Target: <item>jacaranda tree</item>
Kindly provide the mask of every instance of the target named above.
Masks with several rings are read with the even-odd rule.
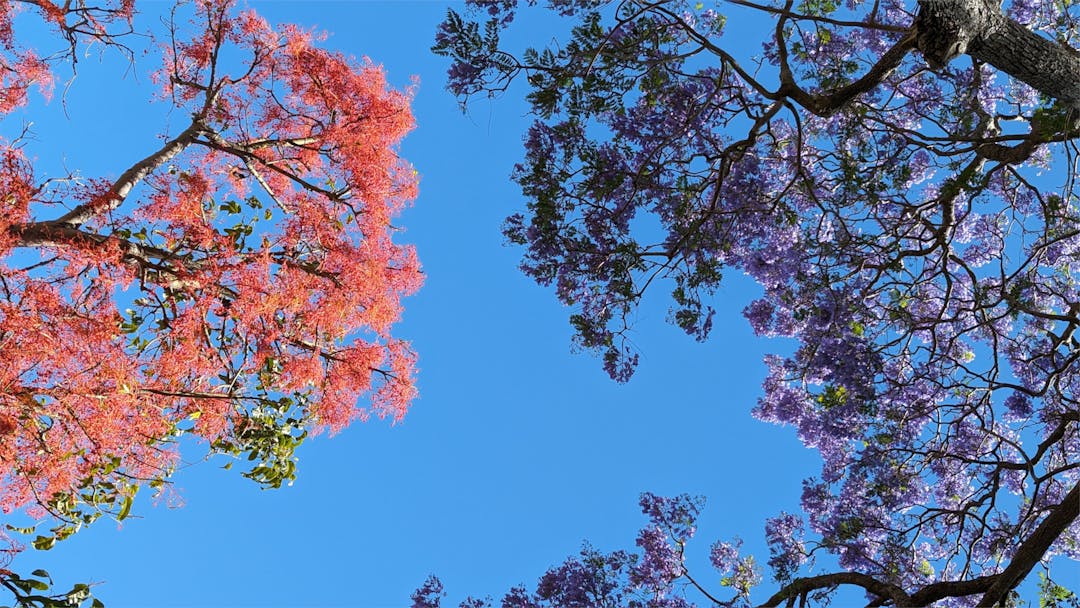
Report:
[[[417,289],[422,279],[413,249],[395,243],[391,219],[416,193],[416,172],[395,153],[398,142],[413,127],[409,93],[390,89],[379,66],[319,49],[317,34],[290,26],[274,26],[230,0],[192,0],[141,24],[135,0],[67,1],[0,2],[0,112],[6,115],[0,153],[0,508],[45,519],[35,527],[7,526],[7,532],[29,534],[33,546],[43,550],[104,514],[124,519],[140,486],[160,489],[174,470],[181,436],[199,437],[212,451],[247,457],[246,477],[273,488],[294,478],[293,451],[309,432],[338,429],[370,415],[399,419],[414,396],[413,354],[406,343],[391,336],[401,297]],[[91,143],[40,140],[21,130],[35,88],[47,98],[55,80],[73,76],[76,58],[91,44],[114,59],[145,60],[128,44],[144,43],[142,27],[166,23],[152,38],[149,70],[173,125],[161,133],[147,132],[143,158],[117,158],[108,176],[35,172],[34,149]],[[42,595],[49,584],[43,571],[26,578],[0,569],[0,581],[22,605],[79,605],[88,594],[85,585],[59,596]],[[53,35],[30,44],[19,33],[24,28]],[[7,553],[20,550],[19,534],[3,536]],[[144,103],[119,97],[101,103]]]
[[[735,543],[717,542],[710,555],[726,589],[712,589],[688,570],[682,554],[701,504],[697,498],[642,496],[649,522],[632,552],[603,553],[589,547],[543,576],[534,591],[518,587],[501,601],[504,608],[591,606],[820,605],[842,587],[864,592],[868,606],[1011,605],[1028,576],[1045,606],[1077,601],[1038,564],[1074,570],[1080,551],[1080,198],[1080,5],[1066,0],[817,0],[732,0],[726,5],[678,0],[551,0],[543,4],[571,23],[561,41],[552,42],[549,25],[538,49],[508,50],[499,34],[524,20],[516,0],[471,0],[465,15],[450,10],[433,50],[452,59],[448,87],[462,99],[505,92],[524,79],[535,120],[525,139],[525,159],[512,173],[528,202],[527,211],[508,217],[504,235],[525,250],[521,268],[571,308],[576,344],[599,353],[610,376],[627,381],[638,360],[627,339],[628,321],[646,291],[671,290],[671,321],[698,339],[706,339],[714,318],[708,302],[724,271],[747,273],[764,292],[744,310],[757,335],[791,337],[798,345],[789,356],[771,356],[756,417],[791,427],[823,460],[820,476],[804,481],[801,514],[777,513],[765,523],[774,590],[754,591],[763,574]],[[442,586],[433,578],[414,595],[414,606],[438,605]]]

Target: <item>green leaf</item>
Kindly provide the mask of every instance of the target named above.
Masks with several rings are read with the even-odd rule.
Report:
[[[117,517],[117,521],[122,521],[129,515],[133,501],[133,497],[130,495],[124,495],[122,505]]]
[[[239,203],[234,200],[230,200],[225,203],[220,205],[219,210],[226,211],[231,214],[241,213],[241,207]]]
[[[4,526],[8,529],[8,530],[27,535],[31,534],[35,531],[35,527],[18,527],[8,524]]]
[[[37,569],[32,571],[31,575],[33,576],[47,578],[51,578],[48,572],[42,569]]]
[[[44,551],[51,549],[55,545],[56,539],[54,536],[39,536],[31,543],[35,549]]]

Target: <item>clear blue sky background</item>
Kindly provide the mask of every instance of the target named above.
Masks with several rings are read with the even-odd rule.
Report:
[[[718,326],[709,342],[699,345],[665,322],[666,305],[661,292],[640,311],[634,340],[643,353],[640,371],[628,386],[611,383],[594,358],[570,353],[566,308],[515,270],[519,252],[503,245],[499,223],[525,203],[508,177],[521,152],[521,137],[529,121],[520,94],[476,102],[465,116],[443,88],[446,62],[427,51],[448,3],[441,1],[250,2],[272,22],[295,22],[329,30],[327,46],[381,63],[398,87],[420,77],[414,108],[418,125],[401,150],[422,175],[421,196],[398,223],[407,228],[402,240],[416,244],[428,279],[424,289],[408,301],[397,335],[410,339],[420,355],[420,398],[400,425],[372,420],[332,437],[320,436],[302,446],[296,484],[276,491],[262,491],[217,460],[200,463],[197,450],[187,452],[191,465],[174,478],[184,507],[155,506],[144,495],[122,528],[103,520],[47,553],[29,551],[12,566],[21,572],[46,567],[60,583],[99,581],[96,592],[111,608],[185,606],[320,606],[401,607],[429,573],[440,575],[454,604],[467,594],[499,596],[514,584],[533,584],[546,568],[577,552],[586,538],[602,551],[631,547],[643,520],[636,503],[639,492],[705,494],[709,500],[691,556],[700,580],[718,586],[705,561],[712,540],[739,535],[764,563],[763,520],[781,510],[797,511],[801,478],[817,473],[817,456],[801,447],[790,430],[761,424],[750,417],[764,373],[761,356],[787,347],[753,338],[740,312],[756,291],[746,278],[731,275],[718,297]],[[165,104],[147,104],[153,57],[143,57],[135,75],[108,53],[81,60],[79,76],[67,93],[65,118],[59,90],[51,105],[4,119],[1,130],[10,136],[24,120],[35,120],[32,152],[43,167],[78,169],[86,176],[113,176],[156,147],[167,116]],[[535,22],[528,37],[545,43],[552,33]],[[748,53],[760,48],[752,28],[733,28],[747,37]],[[162,11],[171,3],[151,2],[147,8]]]

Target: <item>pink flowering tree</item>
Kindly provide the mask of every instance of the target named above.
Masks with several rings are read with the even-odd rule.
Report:
[[[164,488],[177,463],[180,436],[195,436],[212,452],[248,457],[243,475],[271,488],[294,478],[294,450],[310,432],[337,431],[358,418],[403,416],[414,395],[413,352],[391,333],[403,297],[417,289],[422,278],[413,249],[395,242],[391,218],[416,195],[416,172],[396,154],[398,141],[413,127],[409,93],[390,89],[379,66],[318,48],[318,35],[292,26],[274,26],[230,0],[179,2],[155,38],[147,67],[158,87],[158,103],[170,106],[179,124],[162,133],[147,132],[145,157],[116,159],[114,172],[98,177],[76,173],[45,178],[35,168],[32,140],[9,131],[0,143],[0,509],[41,519],[36,527],[7,526],[0,551],[10,555],[22,549],[21,535],[43,550],[105,514],[123,520],[139,487]],[[70,74],[83,47],[93,43],[132,62],[138,54],[126,46],[139,23],[134,0],[68,1],[0,2],[0,114],[28,107],[34,88],[48,94],[54,78]],[[38,570],[26,578],[0,568],[0,582],[22,606],[77,606],[89,597],[85,584],[60,595],[48,595],[48,574]],[[15,26],[37,18],[55,35],[48,59],[24,43]]]
[[[724,574],[721,592],[700,587],[681,559],[699,503],[691,499],[642,498],[651,523],[637,539],[640,554],[584,552],[544,575],[534,593],[516,588],[502,606],[685,606],[692,588],[713,605],[803,606],[823,602],[841,587],[860,589],[870,606],[1011,605],[1021,582],[1039,572],[1043,602],[1077,602],[1039,564],[1076,568],[1080,545],[1080,189],[1077,184],[1080,130],[1080,5],[1062,0],[794,0],[732,0],[749,26],[729,21],[708,3],[679,0],[551,0],[543,4],[573,24],[567,37],[547,48],[505,49],[499,33],[515,24],[517,0],[472,0],[464,16],[452,10],[438,32],[434,52],[450,57],[449,87],[463,102],[525,83],[535,120],[525,139],[525,159],[513,170],[528,207],[506,219],[505,236],[524,251],[521,268],[571,308],[576,343],[599,353],[610,376],[627,381],[639,360],[625,337],[635,308],[648,291],[671,291],[671,321],[699,340],[707,337],[714,317],[709,302],[725,271],[747,273],[764,291],[743,313],[758,335],[794,338],[799,346],[791,356],[769,356],[757,418],[790,427],[823,459],[820,475],[804,482],[801,514],[777,514],[765,524],[776,592],[754,591],[764,576],[737,545],[716,544],[711,560]],[[413,597],[417,606],[437,605],[442,592],[430,582]],[[734,27],[760,34],[753,49],[727,31]],[[827,553],[836,570],[808,572],[815,559]]]

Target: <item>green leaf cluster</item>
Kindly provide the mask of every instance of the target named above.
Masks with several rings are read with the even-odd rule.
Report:
[[[37,568],[28,578],[6,570],[0,570],[0,584],[11,592],[15,603],[0,608],[79,608],[90,600],[90,608],[104,608],[104,603],[93,597],[89,585],[82,583],[75,584],[70,590],[60,593],[49,593],[53,586],[53,582],[48,572]]]
[[[216,440],[211,446],[216,452],[236,457],[245,456],[252,468],[242,472],[243,476],[254,481],[264,488],[279,488],[283,483],[291,485],[296,476],[296,461],[295,452],[307,436],[306,421],[299,412],[298,402],[305,398],[297,394],[296,399],[288,397],[267,401],[247,412],[238,424],[234,437]],[[225,468],[231,468],[231,462]]]

